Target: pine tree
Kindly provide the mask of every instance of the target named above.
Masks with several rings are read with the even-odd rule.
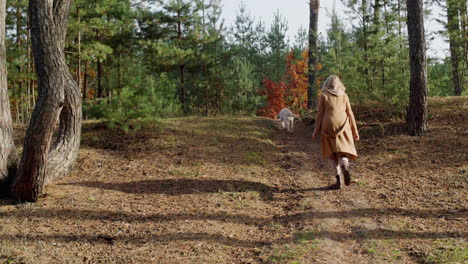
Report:
[[[465,1],[464,12],[463,14],[462,7],[464,1],[452,0],[446,0],[447,18],[447,27],[449,39],[451,60],[452,68],[452,78],[454,93],[454,95],[459,96],[462,94],[464,83],[464,74],[466,67],[466,37],[466,3]],[[463,36],[462,26],[465,25],[465,36]]]
[[[427,81],[426,63],[426,48],[423,13],[423,0],[407,0],[407,11],[408,20],[407,24],[408,28],[410,52],[410,66],[411,72],[409,105],[407,115],[407,122],[408,132],[412,135],[416,136],[423,135],[427,132],[427,89],[426,85]]]
[[[316,82],[317,69],[318,43],[318,18],[319,14],[320,0],[311,0],[309,6],[310,13],[309,24],[309,43],[308,56],[309,60],[308,65],[309,72],[308,77],[308,108],[310,109],[315,108],[317,99],[316,89],[317,91]]]
[[[266,77],[275,82],[278,82],[282,80],[287,67],[286,60],[286,56],[288,48],[288,41],[286,38],[286,34],[288,27],[286,19],[282,17],[278,10],[274,15],[274,19],[270,28],[265,37],[265,41],[268,47],[265,56],[267,63],[266,73]]]
[[[2,135],[0,138],[0,196],[4,196],[7,194],[10,181],[14,177],[17,164],[17,153],[13,138],[13,125],[10,107],[7,84],[7,72],[6,49],[5,45],[6,37],[6,29],[5,25],[6,11],[6,0],[0,0],[0,134]]]
[[[79,148],[81,129],[81,99],[78,87],[67,67],[64,54],[68,17],[71,4],[71,0],[55,2],[34,0],[29,2],[29,12],[31,16],[31,26],[32,44],[39,84],[39,96],[26,134],[22,157],[17,177],[12,182],[12,193],[17,200],[24,201],[37,201],[38,197],[42,192],[44,185],[50,180],[68,173],[76,160]],[[59,122],[58,133],[56,143],[52,147],[52,135],[58,120]]]

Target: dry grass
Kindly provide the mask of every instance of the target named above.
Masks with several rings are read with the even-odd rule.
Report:
[[[310,141],[310,128],[299,126],[294,136],[284,134],[269,119],[228,117],[208,118],[192,117],[162,120],[132,135],[108,130],[101,123],[91,122],[84,124],[81,150],[77,166],[70,175],[46,187],[46,195],[37,204],[16,204],[7,200],[0,201],[0,263],[458,263],[467,261],[467,157],[467,97],[430,100],[431,133],[423,137],[409,137],[404,134],[401,120],[384,119],[379,126],[371,113],[359,113],[364,140],[358,145],[361,157],[353,166],[353,175],[358,182],[345,190],[329,191],[324,188],[331,180],[326,167],[317,160],[318,145]]]

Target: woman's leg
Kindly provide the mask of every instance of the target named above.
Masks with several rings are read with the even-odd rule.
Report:
[[[341,170],[339,162],[337,158],[336,157],[334,158],[329,160],[332,170],[336,178],[336,183],[331,187],[334,189],[340,189],[341,187]]]
[[[350,185],[351,179],[349,169],[349,159],[345,156],[340,156],[338,159],[339,167],[341,167],[342,173],[343,171],[345,185]]]

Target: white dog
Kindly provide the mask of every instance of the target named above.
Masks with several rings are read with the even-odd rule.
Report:
[[[288,132],[293,133],[293,131],[294,119],[297,118],[302,122],[302,121],[299,115],[295,115],[291,110],[287,108],[283,108],[279,113],[279,118],[282,123],[282,127],[284,128],[286,127],[288,131]]]

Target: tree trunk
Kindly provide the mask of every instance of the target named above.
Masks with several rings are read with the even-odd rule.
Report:
[[[88,93],[87,89],[88,79],[88,62],[85,62],[84,70],[83,83],[83,94],[82,98],[83,102],[86,102],[87,98],[87,93]]]
[[[179,63],[180,81],[180,101],[182,105],[183,112],[186,114],[187,113],[186,108],[186,92],[185,83],[184,70],[185,66],[182,62],[180,65]],[[180,11],[178,11],[177,16],[177,28],[178,40],[179,48],[182,48],[182,24]]]
[[[101,99],[105,96],[103,94],[102,79],[102,64],[100,59],[98,59],[97,62],[97,98]]]
[[[102,63],[100,58],[98,58],[97,61],[97,97],[98,99],[102,99],[104,97],[104,93],[102,85]],[[100,41],[100,34],[99,29],[96,29],[96,39],[99,43]]]
[[[456,1],[452,0],[447,0],[447,16],[448,20],[447,25],[448,29],[450,52],[451,57],[452,73],[452,80],[454,91],[454,96],[460,96],[462,92],[462,81],[460,69],[461,49],[462,49],[460,41],[461,40],[460,19],[458,7]]]
[[[320,0],[310,0],[310,6],[309,29],[309,45],[308,56],[309,54],[308,63],[308,109],[312,109],[315,108],[317,99],[316,74],[317,59],[318,53],[318,18],[319,14]]]
[[[461,91],[461,93],[463,93],[466,85],[468,84],[468,17],[467,13],[468,11],[467,6],[467,2],[465,1],[461,1],[460,6],[460,12],[462,32],[462,46],[463,48],[462,55],[464,59],[462,62]]]
[[[88,83],[88,62],[85,62],[83,77],[83,87],[82,102],[85,103],[86,103],[88,91],[87,87]],[[87,120],[87,116],[86,113],[83,117],[84,120]]]
[[[17,81],[18,86],[17,89],[18,92],[17,97],[17,101],[19,105],[18,107],[19,113],[22,118],[22,123],[26,123],[27,117],[27,112],[24,108],[24,105],[18,102],[23,102],[23,94],[24,96],[23,87],[23,79],[22,75],[23,71],[23,67],[20,65],[18,65],[17,68],[19,75],[19,77]],[[21,28],[21,12],[20,3],[19,0],[16,4],[16,47],[19,54],[22,54],[22,49]]]
[[[26,83],[27,87],[27,103],[28,115],[27,117],[29,121],[31,117],[32,106],[31,105],[31,100],[33,92],[32,80],[31,76],[32,72],[31,53],[30,43],[29,26],[29,17],[28,17],[26,38],[27,58],[27,74],[28,78]]]
[[[467,2],[465,1],[461,1],[460,4],[460,14],[461,24],[462,44],[463,50],[462,54],[464,59],[463,61],[462,74],[462,93],[464,88],[463,86],[467,83],[466,79],[468,75],[468,17],[467,13],[468,11],[467,6]]]
[[[381,21],[381,14],[382,4],[380,0],[374,0],[374,7],[373,5],[374,11],[373,18],[374,30],[374,34],[377,34],[381,27],[382,22]]]
[[[6,0],[0,0],[0,196],[4,196],[8,190],[8,186],[10,181],[14,175],[18,159],[16,150],[13,139],[13,124],[11,114],[10,105],[7,88],[7,72],[6,57],[5,36]]]
[[[365,64],[364,67],[366,83],[369,94],[373,91],[373,76],[371,76],[370,63],[369,49],[370,51],[369,42],[369,30],[370,16],[367,12],[368,3],[367,0],[362,0],[362,10],[363,24],[364,46],[364,60]]]
[[[426,59],[426,48],[423,16],[424,12],[423,7],[423,0],[407,0],[407,21],[409,41],[410,65],[410,92],[409,105],[407,115],[407,125],[409,134],[417,136],[424,135],[427,131],[427,89],[426,84],[427,80]]]
[[[66,174],[74,163],[79,149],[81,114],[81,99],[78,87],[66,64],[64,50],[68,17],[72,0],[51,0],[47,1],[39,0],[29,0],[29,11],[31,22],[32,47],[39,84],[39,96],[27,131],[18,177],[13,181],[12,188],[13,196],[21,201],[36,201],[41,193],[45,183],[59,176]],[[52,135],[58,120],[59,122],[58,136],[52,147]]]
[[[185,81],[184,70],[185,66],[184,65],[180,65],[179,67],[180,77],[180,99],[182,106],[182,108],[185,114],[187,113],[186,108],[186,96]]]
[[[78,27],[77,43],[78,49],[78,54],[77,73],[77,84],[81,92],[81,90],[81,49],[81,28],[80,30],[81,24],[80,9],[81,8],[77,7],[77,11]]]
[[[117,57],[118,61],[117,66],[117,82],[118,94],[122,89],[122,79],[121,62],[121,55],[120,50]]]

